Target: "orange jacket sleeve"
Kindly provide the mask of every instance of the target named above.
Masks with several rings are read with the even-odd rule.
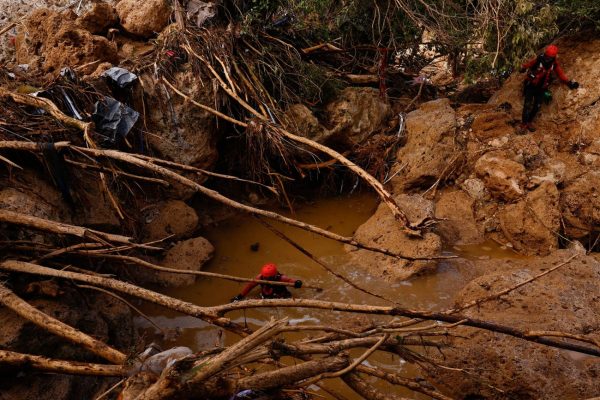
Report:
[[[559,64],[557,59],[555,62],[555,66],[554,70],[559,79],[564,83],[568,83],[569,81],[569,79],[564,72],[560,65]]]
[[[528,69],[534,66],[536,63],[538,59],[537,55],[536,57],[535,57],[529,61],[523,64],[522,63],[522,68],[527,69]]]
[[[251,290],[259,284],[260,283],[254,282],[249,282],[249,283],[245,285],[240,294],[245,297]],[[261,280],[262,276],[259,274],[253,279],[260,280]]]
[[[294,283],[296,282],[296,279],[290,278],[284,275],[281,275],[280,280],[281,281],[283,282]]]

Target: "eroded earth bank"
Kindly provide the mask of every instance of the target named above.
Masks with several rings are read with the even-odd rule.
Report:
[[[255,36],[229,21],[225,3],[122,0],[118,2],[36,2],[35,7],[6,2],[6,23],[19,22],[2,33],[0,81],[0,326],[0,399],[144,399],[241,398],[591,399],[600,396],[600,260],[598,256],[600,213],[600,39],[560,38],[562,68],[581,84],[577,91],[553,85],[553,101],[541,109],[535,133],[520,131],[523,74],[515,73],[481,97],[472,95],[475,86],[452,87],[410,81],[422,71],[391,73],[382,79],[380,69],[323,76],[309,68],[346,64],[346,52],[332,47],[299,46],[277,25]],[[263,262],[277,262],[305,283],[292,300],[250,300],[228,304],[241,284],[203,275],[201,271],[252,279]],[[192,333],[195,339],[152,364],[146,361],[151,341],[167,351]],[[173,313],[196,321],[194,327],[160,326]],[[236,248],[247,249],[247,257],[234,272],[225,266]],[[467,249],[501,248],[502,257],[469,256]],[[327,215],[310,215],[312,205],[327,201]],[[414,296],[433,300],[430,306],[406,299],[411,284]],[[316,100],[308,88],[318,84],[322,90]],[[244,233],[249,221],[262,230]],[[360,358],[370,348],[376,360]],[[437,278],[434,288],[421,284]]]

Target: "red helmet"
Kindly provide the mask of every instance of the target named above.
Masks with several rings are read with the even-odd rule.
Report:
[[[544,54],[549,57],[556,57],[558,53],[558,47],[555,45],[548,45],[546,49]]]
[[[275,277],[278,273],[277,267],[276,265],[272,263],[268,263],[268,264],[263,265],[261,271],[261,276],[265,278]]]

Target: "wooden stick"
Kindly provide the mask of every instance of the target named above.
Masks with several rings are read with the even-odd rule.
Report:
[[[136,175],[132,174],[122,171],[114,169],[113,170],[100,166],[96,166],[94,165],[77,162],[69,159],[65,159],[66,162],[70,164],[75,165],[84,169],[92,169],[98,171],[108,172],[116,175],[120,175],[134,179],[139,180],[145,181],[162,185],[162,186],[169,187],[170,185],[169,183],[161,179],[154,178]]]
[[[115,279],[72,272],[53,269],[21,261],[8,260],[0,263],[0,269],[7,271],[54,277],[64,279],[69,279],[113,290],[133,296],[165,307],[179,312],[199,318],[236,333],[245,336],[252,332],[251,330],[231,321],[230,319],[219,316],[211,312],[209,308],[199,306],[186,302],[155,292],[124,282]]]
[[[402,377],[397,374],[382,370],[379,368],[368,367],[364,365],[361,365],[356,368],[356,371],[370,375],[389,382],[394,385],[398,385],[403,386],[413,391],[422,393],[436,400],[453,400],[453,399],[443,394],[422,385],[415,381]]]
[[[318,234],[325,237],[360,248],[369,250],[396,257],[412,260],[425,260],[448,258],[455,258],[455,256],[422,257],[408,257],[383,249],[357,242],[352,238],[339,235],[316,226],[292,219],[270,211],[263,210],[248,206],[230,199],[211,189],[205,187],[166,168],[154,164],[141,159],[132,154],[122,152],[114,150],[103,150],[77,147],[73,146],[72,147],[84,153],[91,154],[95,156],[106,157],[118,160],[144,168],[146,168],[191,188],[221,203],[253,215],[259,215]]]
[[[197,362],[186,376],[185,385],[182,385],[180,380],[171,378],[175,373],[166,372],[162,374],[160,379],[144,392],[142,395],[138,396],[137,400],[149,400],[170,399],[176,396],[183,397],[194,392],[199,393],[203,393],[203,396],[208,397],[204,390],[198,390],[204,381],[215,375],[220,371],[227,367],[227,363],[232,361],[263,343],[279,333],[278,328],[288,323],[286,318],[276,321],[271,321],[252,334],[244,338],[215,356],[207,360],[203,359]],[[174,372],[178,366],[174,365],[169,369]]]
[[[123,367],[119,365],[113,365],[86,363],[82,362],[58,360],[40,356],[20,353],[4,350],[0,350],[0,365],[8,365],[17,367],[21,370],[32,369],[47,372],[63,374],[95,376],[122,376],[126,373]]]
[[[402,230],[411,236],[422,236],[420,232],[410,226],[407,216],[399,207],[389,192],[384,188],[382,184],[371,175],[359,166],[349,160],[337,151],[305,137],[294,134],[280,127],[272,126],[274,130],[283,136],[296,142],[301,143],[327,154],[338,161],[360,177],[372,187],[380,197],[383,202],[387,204],[395,218],[402,224]],[[269,119],[255,109],[242,99],[230,88],[226,84],[218,73],[214,69],[207,60],[193,52],[191,48],[187,47],[188,51],[202,61],[217,80],[219,84],[227,94],[234,99],[244,108],[264,123],[269,123]],[[255,121],[250,121],[248,125],[255,124]]]
[[[205,187],[189,179],[166,168],[145,160],[134,154],[121,152],[114,150],[105,150],[89,148],[84,148],[61,143],[61,146],[70,148],[79,152],[86,154],[91,154],[95,156],[106,157],[118,160],[140,167],[148,169],[198,191],[206,196],[231,207],[253,215],[260,215],[265,217],[271,219],[315,233],[321,236],[347,244],[358,248],[372,251],[394,257],[413,261],[420,260],[431,260],[456,258],[456,256],[411,257],[400,254],[384,249],[359,242],[350,237],[345,237],[315,226],[283,216],[274,212],[258,209],[232,200],[211,189]],[[37,151],[37,144],[29,142],[18,142],[0,141],[0,148],[8,148],[32,151]],[[145,245],[136,245],[130,242],[131,245],[140,246]]]
[[[251,332],[248,328],[243,327],[221,316],[231,311],[252,308],[272,308],[276,307],[297,308],[308,308],[378,315],[400,316],[430,320],[436,320],[451,323],[460,323],[464,325],[499,333],[552,347],[600,357],[600,349],[588,347],[584,345],[541,337],[527,337],[527,331],[496,323],[443,312],[436,312],[413,310],[397,307],[363,305],[307,299],[274,299],[248,300],[212,307],[201,307],[113,279],[64,271],[59,271],[20,261],[9,260],[0,263],[0,270],[56,277],[66,279],[72,279],[123,292],[199,318],[244,336]]]
[[[77,344],[89,350],[95,354],[107,360],[120,365],[126,361],[127,357],[126,355],[102,342],[97,340],[46,314],[35,308],[14,294],[11,290],[0,284],[0,302],[25,319],[30,321],[40,327],[69,341]]]
[[[201,276],[221,279],[239,282],[255,282],[261,284],[265,284],[277,286],[281,286],[294,287],[295,283],[291,282],[286,282],[262,280],[245,278],[227,275],[205,271],[185,270],[178,269],[160,266],[138,258],[130,256],[118,255],[99,253],[93,253],[85,251],[76,251],[75,253],[83,255],[101,258],[118,260],[131,263],[155,270],[163,272]],[[301,287],[312,289],[322,292],[322,288],[309,285],[304,285]]]
[[[490,295],[483,298],[477,299],[470,302],[464,304],[454,309],[446,311],[448,313],[455,313],[491,300],[496,299],[503,295],[507,294],[523,286],[548,274],[568,264],[580,254],[574,254],[565,261],[537,275],[518,284]]]
[[[32,229],[44,231],[58,234],[75,236],[81,238],[101,238],[100,243],[103,243],[103,240],[110,242],[132,245],[136,247],[157,250],[162,250],[159,248],[133,243],[132,238],[120,235],[103,232],[79,226],[62,223],[25,214],[7,210],[0,210],[0,222],[25,226]]]

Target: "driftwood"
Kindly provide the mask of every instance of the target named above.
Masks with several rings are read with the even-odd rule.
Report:
[[[40,356],[20,353],[4,350],[0,350],[0,365],[6,365],[16,367],[20,370],[24,370],[31,369],[46,372],[75,375],[98,376],[121,376],[125,375],[125,371],[123,367],[119,365],[114,365],[98,364],[70,361],[58,360]]]
[[[348,245],[398,258],[414,261],[421,260],[431,260],[457,258],[454,256],[410,257],[374,246],[359,242],[351,237],[342,236],[316,226],[283,216],[275,212],[263,210],[234,201],[211,189],[205,187],[169,169],[156,164],[134,154],[113,150],[103,150],[73,146],[63,142],[59,142],[60,148],[67,147],[85,154],[100,157],[104,157],[123,162],[143,168],[191,188],[204,195],[218,202],[243,212],[253,215],[257,215],[284,223]],[[39,151],[37,143],[13,141],[0,141],[0,148],[33,151]]]
[[[56,270],[25,262],[8,260],[0,263],[0,269],[8,271],[60,278],[65,279],[69,279],[112,290],[133,296],[162,306],[176,311],[202,319],[208,322],[244,336],[252,332],[251,330],[233,322],[229,318],[220,317],[211,312],[209,308],[199,306],[148,290],[132,284],[109,278],[67,271]]]
[[[133,243],[130,237],[108,233],[86,228],[54,221],[7,210],[0,210],[0,222],[18,225],[37,230],[63,235],[75,236],[84,239],[88,238],[104,244],[111,243],[127,244],[132,246],[155,250],[161,250],[160,248],[139,244]]]
[[[17,296],[10,290],[0,283],[0,302],[25,319],[30,321],[38,326],[71,342],[79,345],[87,349],[93,353],[107,360],[117,364],[123,364],[128,356],[114,349],[103,342],[95,339],[44,313],[33,307]]]
[[[19,261],[5,261],[0,264],[1,270],[72,279],[108,288],[132,295],[204,320],[243,335],[250,333],[248,329],[241,326],[222,316],[230,311],[252,308],[266,308],[281,307],[308,308],[378,315],[399,316],[427,320],[434,320],[474,327],[515,337],[548,346],[600,357],[600,348],[573,343],[537,336],[528,336],[529,332],[524,330],[488,321],[480,320],[446,312],[432,312],[406,309],[399,307],[362,305],[306,299],[290,299],[248,300],[212,307],[201,307],[113,279],[55,270]]]

